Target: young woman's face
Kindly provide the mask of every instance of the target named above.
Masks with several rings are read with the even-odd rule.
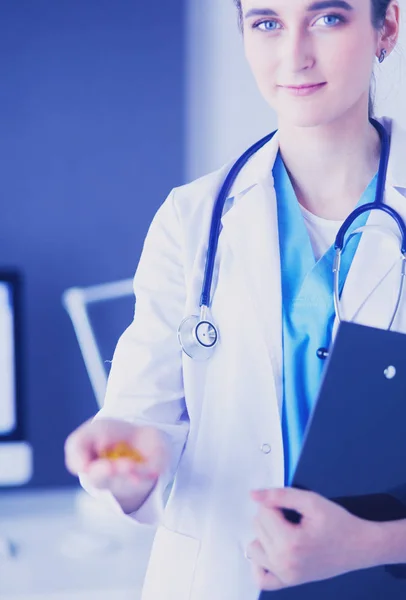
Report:
[[[371,76],[379,37],[371,22],[372,0],[242,0],[244,40],[246,55],[259,88],[267,102],[276,112],[280,120],[298,126],[315,126],[332,122],[361,102],[367,111]],[[321,84],[311,88],[298,88],[298,86]]]

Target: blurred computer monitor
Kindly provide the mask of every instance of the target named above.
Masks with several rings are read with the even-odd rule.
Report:
[[[23,364],[23,352],[22,348],[23,338],[21,312],[21,276],[16,272],[0,272],[0,486],[13,486],[22,485],[28,482],[32,474],[32,450],[27,441],[24,421],[25,413],[23,406],[24,381]]]

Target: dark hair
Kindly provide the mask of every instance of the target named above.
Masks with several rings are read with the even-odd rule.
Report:
[[[371,0],[372,8],[372,25],[375,29],[379,31],[383,27],[385,20],[387,11],[390,4],[392,0]],[[243,20],[241,0],[233,0],[237,8],[238,12],[238,16],[239,26],[242,32],[243,28]],[[374,103],[373,94],[371,92],[369,100],[369,116],[371,117],[373,114],[373,107]]]

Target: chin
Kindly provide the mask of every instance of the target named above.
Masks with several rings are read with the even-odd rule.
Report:
[[[330,110],[325,110],[310,106],[304,106],[299,109],[297,107],[290,110],[285,106],[282,110],[278,111],[278,119],[280,123],[288,124],[289,126],[305,128],[313,128],[327,125],[337,118]]]
[[[280,116],[280,122],[288,125],[292,127],[309,128],[313,128],[321,126],[326,124],[330,121],[321,118],[318,116],[310,115],[286,114]]]

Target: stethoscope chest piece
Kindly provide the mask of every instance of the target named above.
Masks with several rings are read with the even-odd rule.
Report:
[[[179,342],[182,348],[187,355],[194,360],[203,361],[210,359],[218,342],[218,333],[217,329],[213,323],[207,320],[202,320],[201,316],[193,315],[184,319],[181,323],[178,330],[178,336]]]

